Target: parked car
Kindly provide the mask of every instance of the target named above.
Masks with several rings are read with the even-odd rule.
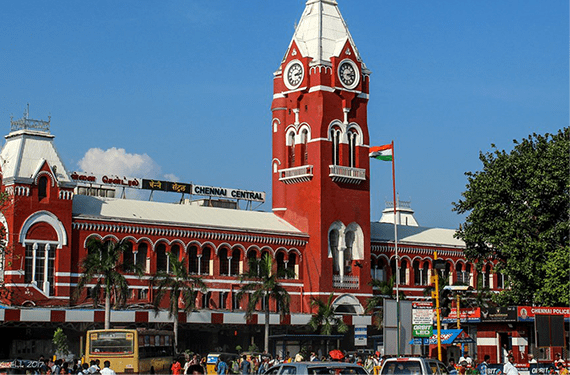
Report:
[[[282,363],[274,366],[268,369],[264,374],[277,375],[338,375],[344,374],[365,375],[369,374],[362,366],[352,363],[320,361],[308,361],[306,362],[300,362]]]
[[[396,375],[400,374],[419,375],[429,375],[433,374],[444,375],[448,374],[447,368],[440,360],[418,357],[400,357],[398,358],[388,358],[384,360],[381,368],[380,375]]]

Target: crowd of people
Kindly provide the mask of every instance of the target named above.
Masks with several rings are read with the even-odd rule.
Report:
[[[369,355],[357,354],[349,354],[338,351],[338,356],[326,355],[318,355],[314,352],[308,353],[298,353],[294,356],[290,356],[288,352],[284,357],[278,355],[274,357],[266,354],[233,356],[235,357],[219,356],[215,368],[216,373],[220,375],[239,374],[243,375],[262,374],[271,367],[281,363],[305,361],[339,361],[355,363],[361,365],[371,374],[377,373],[383,361],[388,356],[380,356],[379,351]],[[40,366],[36,373],[52,375],[117,375],[111,367],[110,361],[104,361],[103,367],[98,359],[84,364],[79,360],[71,362],[67,362],[61,359],[53,360],[41,356],[39,360]],[[485,355],[482,361],[478,362],[467,355],[456,360],[450,359],[447,368],[449,375],[466,375],[473,374],[488,375],[492,374],[511,375],[518,375],[519,371],[514,363],[514,356],[510,353],[505,357],[505,362],[498,371],[491,371],[489,365],[490,355]],[[207,374],[207,359],[199,354],[186,354],[175,358],[170,368],[171,375],[202,374]],[[570,375],[566,361],[557,352],[554,362],[545,370],[540,370],[533,373],[542,373],[550,375]],[[538,363],[530,354],[529,359],[529,368]]]
[[[82,363],[81,360],[76,360],[72,362],[65,361],[62,359],[53,360],[44,358],[44,356],[40,356],[39,361],[39,366],[36,371],[36,374],[57,375],[116,375],[115,371],[111,369],[111,364],[108,360],[104,362],[102,368],[99,360],[94,360],[89,363]]]

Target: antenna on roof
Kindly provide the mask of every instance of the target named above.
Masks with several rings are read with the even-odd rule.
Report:
[[[29,117],[29,103],[27,103],[27,105],[24,111],[23,117],[25,118],[23,119],[28,119]]]

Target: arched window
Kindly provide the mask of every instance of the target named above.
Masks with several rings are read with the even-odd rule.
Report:
[[[496,273],[495,276],[497,281],[496,282],[497,289],[504,289],[506,284],[506,278],[504,274],[502,273]]]
[[[483,288],[491,288],[490,281],[491,266],[488,263],[487,265],[483,267],[483,277],[482,281],[483,285]]]
[[[348,135],[349,157],[349,167],[356,167],[356,150],[357,134],[353,131],[349,131]]]
[[[424,262],[423,266],[422,271],[423,280],[422,285],[428,285],[431,283],[428,276],[429,274],[429,266],[428,262]]]
[[[373,264],[372,271],[372,278],[383,282],[387,281],[387,265],[384,259],[382,258],[378,258],[371,264]]]
[[[135,262],[145,273],[148,272],[146,265],[147,255],[147,251],[148,247],[147,243],[143,242],[138,245],[138,246],[136,254],[136,258]]]
[[[295,273],[294,278],[294,279],[298,279],[299,277],[299,271],[298,258],[296,253],[290,253],[289,255],[289,259],[287,263],[287,268],[289,269],[293,269]]]
[[[40,200],[47,197],[48,189],[48,177],[41,175],[38,181],[38,196]]]
[[[278,271],[286,268],[285,259],[285,254],[281,251],[276,254],[276,259],[277,267]]]
[[[219,251],[218,255],[219,263],[219,271],[220,275],[229,275],[229,268],[228,249],[226,248],[221,248]]]
[[[456,274],[456,281],[459,283],[465,283],[464,278],[463,264],[461,263],[457,263],[455,268]]]
[[[125,267],[125,269],[132,269],[132,267],[135,263],[135,261],[133,249],[133,244],[129,241],[127,241],[125,251],[124,249],[123,256],[123,263]]]
[[[408,285],[407,272],[408,266],[408,262],[406,259],[402,259],[401,261],[400,259],[400,285]]]
[[[355,233],[352,231],[347,231],[345,234],[345,240],[346,248],[344,256],[345,275],[346,274],[351,274],[352,272],[353,249],[354,244],[355,240]]]
[[[335,128],[331,130],[332,148],[332,164],[335,165],[339,165],[340,163],[340,136],[341,134],[340,130]]]
[[[340,270],[339,263],[338,244],[339,246],[339,231],[336,229],[334,229],[329,232],[329,241],[330,249],[333,259],[333,270],[335,274],[338,274]]]
[[[199,273],[198,268],[198,255],[197,257],[198,251],[197,246],[193,245],[192,245],[188,247],[188,270],[190,274],[197,274]]]
[[[413,269],[414,285],[422,285],[422,273],[423,269],[421,268],[420,267],[420,263],[418,260],[414,260],[413,263]]]
[[[288,139],[287,143],[288,147],[288,167],[290,168],[295,166],[295,133],[292,131],[288,133]]]
[[[157,271],[162,271],[167,272],[168,268],[168,261],[166,253],[166,247],[164,243],[160,243],[156,245],[155,249],[156,257]]]
[[[308,153],[307,149],[308,137],[308,131],[307,129],[303,129],[301,133],[301,158],[302,156],[301,164],[303,165],[307,165],[308,163]]]
[[[200,259],[200,270],[199,274],[202,275],[210,275],[210,268],[211,252],[211,248],[209,247],[205,247],[202,251],[202,255]]]
[[[247,255],[247,268],[249,269],[250,264],[257,258],[257,251],[253,250],[250,250]]]
[[[241,252],[239,248],[234,248],[232,252],[231,262],[230,267],[230,275],[235,275],[233,276],[239,275],[240,271]]]
[[[179,260],[180,254],[180,246],[177,244],[176,244],[172,246],[170,250],[171,256],[175,257],[174,258],[174,259]],[[168,272],[170,273],[172,272],[172,268],[171,263],[169,258],[168,265]]]

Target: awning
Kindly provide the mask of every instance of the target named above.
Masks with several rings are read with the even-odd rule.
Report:
[[[461,329],[443,329],[440,331],[441,335],[441,345],[448,345],[456,343],[474,343],[476,342]],[[419,345],[437,345],[437,333],[434,329],[434,334],[429,338],[415,338],[409,342],[410,344]]]

